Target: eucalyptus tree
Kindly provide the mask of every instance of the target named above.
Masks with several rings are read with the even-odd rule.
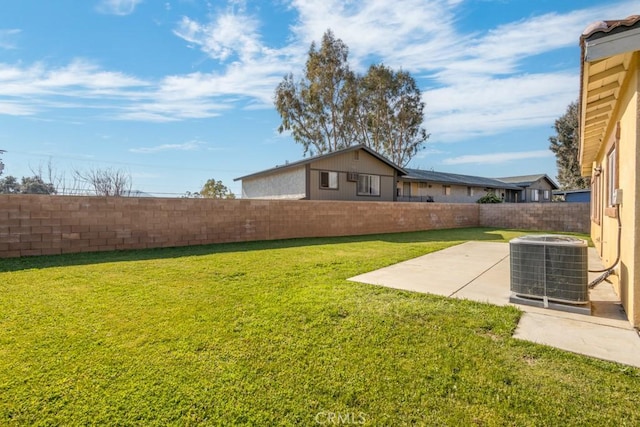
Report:
[[[421,92],[412,76],[407,72],[401,70],[397,72],[388,67],[381,65],[371,65],[366,75],[359,79],[358,90],[359,97],[358,108],[358,118],[359,140],[366,145],[389,158],[393,162],[404,167],[423,146],[429,136],[422,126],[424,106],[421,96]]]
[[[304,154],[323,154],[358,144],[364,144],[402,167],[421,149],[428,138],[426,130],[422,127],[424,107],[420,90],[415,81],[408,72],[402,71],[397,72],[383,65],[372,65],[365,76],[358,76],[350,68],[348,61],[349,49],[343,41],[336,38],[331,30],[326,30],[319,48],[313,42],[309,50],[303,78],[296,80],[292,73],[286,75],[275,91],[274,104],[282,120],[278,132],[290,131],[293,139],[304,147]]]
[[[564,114],[555,121],[554,126],[557,135],[549,137],[550,149],[556,156],[556,162],[558,170],[558,181],[562,189],[578,189],[589,188],[590,182],[588,178],[582,178],[578,156],[579,152],[579,117],[578,104],[574,101],[568,105]]]
[[[311,44],[305,68],[305,78],[295,81],[293,74],[289,73],[277,87],[275,93],[275,106],[282,119],[279,132],[289,131],[296,142],[303,145],[305,154],[322,154],[347,147],[355,143],[355,122],[356,76],[350,69],[348,63],[348,48],[340,39],[336,39],[329,29],[323,36],[320,47],[316,47],[315,42]]]

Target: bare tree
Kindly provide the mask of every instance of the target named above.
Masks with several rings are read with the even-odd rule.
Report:
[[[119,169],[109,169],[91,169],[87,171],[74,170],[74,180],[79,183],[89,187],[95,195],[104,196],[128,196],[131,192],[132,182],[130,173]]]
[[[35,168],[30,166],[30,169],[33,174],[33,177],[38,179],[43,182],[47,183],[53,190],[53,193],[49,194],[58,194],[64,192],[65,184],[65,177],[64,173],[60,174],[56,171],[51,158],[50,157],[45,166],[41,163]]]
[[[4,164],[0,158],[0,175],[2,175],[4,168]],[[1,150],[0,148],[0,154],[2,154],[6,152],[5,150]]]

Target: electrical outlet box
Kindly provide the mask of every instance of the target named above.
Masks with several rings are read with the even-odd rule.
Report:
[[[614,206],[623,204],[622,203],[623,195],[623,190],[621,189],[615,189],[613,192],[612,203]]]

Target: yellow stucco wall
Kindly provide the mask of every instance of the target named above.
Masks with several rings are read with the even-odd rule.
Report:
[[[640,168],[639,99],[638,94],[640,87],[640,57],[636,52],[620,92],[620,97],[613,113],[612,119],[608,126],[606,135],[599,149],[596,164],[603,169],[601,187],[602,195],[600,224],[592,222],[591,237],[606,267],[614,263],[617,255],[618,235],[618,221],[611,208],[607,209],[609,203],[607,187],[607,177],[609,173],[607,161],[607,155],[616,139],[617,124],[620,124],[620,135],[617,146],[618,154],[618,188],[623,189],[623,200],[620,206],[620,218],[622,225],[622,234],[619,266],[615,269],[616,275],[611,278],[627,313],[630,322],[636,327],[640,327],[640,245],[638,232],[640,224],[640,189],[637,183]]]

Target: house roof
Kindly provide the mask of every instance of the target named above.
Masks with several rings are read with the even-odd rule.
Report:
[[[541,179],[546,179],[551,185],[554,189],[558,189],[559,187],[548,175],[544,174],[535,174],[531,175],[516,176],[508,177],[496,178],[497,180],[515,185],[519,187],[527,187],[540,180]]]
[[[233,180],[235,181],[276,173],[288,169],[299,167],[313,162],[318,160],[325,159],[346,153],[358,150],[363,150],[394,169],[401,175],[407,174],[405,170],[378,153],[364,145],[360,144],[345,148],[346,149],[337,150],[326,154],[314,156],[305,159],[276,166],[272,168],[236,178]]]
[[[495,179],[482,177],[449,173],[426,170],[414,169],[406,168],[407,174],[402,177],[403,180],[420,181],[425,181],[446,184],[463,185],[470,186],[494,188],[520,190],[521,188],[508,183],[502,182]]]
[[[589,189],[576,189],[572,190],[555,190],[551,193],[554,195],[559,195],[574,194],[585,193],[589,193],[592,191]]]
[[[614,108],[620,96],[620,89],[630,66],[633,52],[639,50],[640,42],[640,15],[633,15],[624,19],[595,22],[586,28],[580,38],[581,54],[580,111],[580,150],[579,155],[582,176],[587,176],[591,174],[592,162],[595,160],[606,133],[610,125]]]

